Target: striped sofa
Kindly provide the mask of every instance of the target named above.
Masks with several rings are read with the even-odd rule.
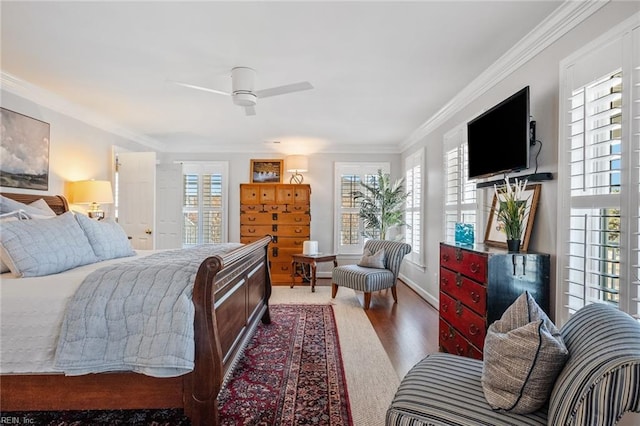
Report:
[[[630,316],[612,307],[602,304],[591,304],[577,311],[560,330],[570,355],[554,386],[547,406],[536,412],[524,415],[493,411],[485,400],[481,383],[482,361],[441,353],[429,355],[413,367],[403,379],[386,414],[386,425],[428,425],[432,426],[449,425],[489,425],[493,426],[534,425],[581,425],[614,425],[627,411],[640,412],[640,324]]]
[[[332,274],[332,298],[335,298],[339,286],[347,287],[357,291],[364,291],[364,310],[369,309],[371,297],[371,292],[391,288],[394,301],[397,302],[397,298],[396,283],[403,258],[411,251],[411,246],[403,242],[397,241],[369,239],[366,242],[363,248],[371,253],[375,253],[382,249],[385,251],[384,262],[385,269],[380,269],[355,265],[345,265],[334,268]]]

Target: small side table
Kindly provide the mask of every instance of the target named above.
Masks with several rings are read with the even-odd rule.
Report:
[[[316,277],[316,273],[317,263],[332,261],[335,268],[337,265],[336,254],[322,254],[314,255],[296,254],[292,254],[292,279],[291,288],[293,288],[295,284],[296,268],[295,269],[296,263],[306,264],[310,265],[311,271],[311,288],[312,292],[315,292]]]

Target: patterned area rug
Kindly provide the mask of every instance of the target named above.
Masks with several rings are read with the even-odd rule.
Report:
[[[220,418],[222,425],[321,425],[333,426],[352,425],[352,421],[346,384],[333,309],[330,305],[274,305],[270,307],[272,323],[268,325],[259,324],[219,396]],[[16,424],[69,426],[84,425],[190,425],[181,410],[114,410],[100,411],[2,413],[3,419],[9,418]]]

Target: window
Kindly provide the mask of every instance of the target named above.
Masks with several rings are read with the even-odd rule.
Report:
[[[640,310],[639,300],[640,244],[638,233],[640,217],[640,182],[638,171],[640,164],[640,89],[638,85],[640,81],[640,31],[636,28],[633,32],[626,30],[612,41],[607,36],[607,41],[579,52],[561,64],[562,82],[561,98],[566,100],[561,110],[559,186],[560,195],[569,204],[559,209],[558,278],[561,303],[557,315],[561,323],[577,310],[590,303],[608,303],[637,317]],[[634,42],[636,55],[632,55]]]
[[[227,163],[221,162],[211,163],[183,163],[183,214],[184,218],[183,233],[183,247],[206,243],[219,243],[227,241],[226,210],[226,195]]]
[[[425,263],[422,254],[422,185],[422,171],[424,159],[424,148],[407,157],[405,161],[405,189],[409,195],[406,202],[405,217],[405,221],[407,225],[405,228],[405,242],[411,245],[412,251],[407,255],[407,259],[421,266]]]
[[[474,180],[468,180],[468,164],[465,125],[461,125],[444,136],[444,166],[445,180],[444,229],[445,241],[455,241],[455,223],[460,222],[474,225],[475,239],[478,240],[479,226],[478,228],[479,219],[478,215],[477,192]]]
[[[336,219],[335,217],[336,229],[337,254],[362,254],[364,242],[362,234],[362,225],[359,216],[359,203],[352,197],[353,191],[362,190],[360,182],[375,182],[379,169],[384,173],[390,173],[390,163],[343,163],[335,162],[335,169]]]

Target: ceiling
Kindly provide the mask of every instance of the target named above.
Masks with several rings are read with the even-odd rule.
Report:
[[[117,125],[164,151],[264,152],[281,150],[284,154],[326,152],[398,152],[402,142],[558,7],[561,1],[349,1],[337,2],[213,1],[173,2],[163,1],[117,2],[1,1],[1,65],[3,74],[51,93],[102,120]],[[257,100],[256,116],[248,116],[229,97],[181,87],[174,80],[231,92],[230,70],[237,65],[256,69],[256,90],[308,80],[315,89]]]

